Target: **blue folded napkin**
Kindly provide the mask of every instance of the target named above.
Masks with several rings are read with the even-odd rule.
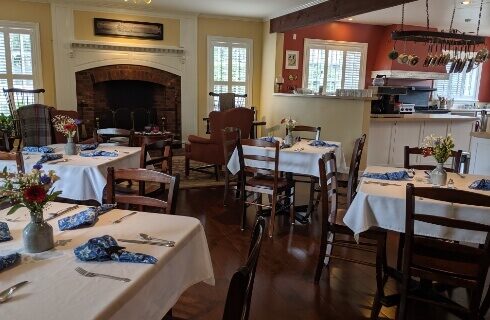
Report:
[[[44,154],[42,155],[40,160],[38,160],[36,164],[40,165],[41,164],[45,163],[45,162],[59,159],[63,158],[63,155],[61,154],[55,154],[51,153],[49,154]]]
[[[10,231],[7,223],[4,222],[0,222],[0,242],[8,241],[13,239],[10,233]]]
[[[23,152],[27,152],[44,153],[52,153],[54,152],[54,148],[46,146],[36,147],[38,146],[24,146],[22,150]]]
[[[314,140],[309,143],[310,146],[321,147],[338,147],[338,145],[336,144],[331,144],[325,141],[319,140]]]
[[[118,153],[116,152],[112,152],[100,150],[96,150],[91,152],[80,153],[80,156],[85,157],[96,157],[100,156],[109,157],[117,157],[118,155]]]
[[[261,137],[260,140],[272,143],[274,143],[278,141],[273,137]]]
[[[490,191],[490,179],[481,179],[473,182],[469,187],[470,189],[481,190]]]
[[[98,143],[94,143],[92,144],[83,144],[79,145],[81,151],[94,150],[98,147]]]
[[[4,256],[0,256],[0,271],[1,271],[9,267],[15,265],[19,260],[20,262],[21,255],[18,253],[14,253],[9,255]]]
[[[83,227],[90,226],[94,224],[98,216],[112,209],[117,205],[114,204],[104,204],[98,207],[92,207],[71,216],[63,218],[57,221],[60,231],[77,229]]]
[[[108,235],[103,235],[105,236],[90,239],[88,242],[74,249],[74,253],[76,257],[83,261],[100,261],[98,262],[113,260],[113,261],[137,263],[155,264],[158,260],[154,257],[149,255],[138,253],[134,253],[123,250],[125,247],[120,247],[115,239]]]
[[[403,170],[401,171],[394,172],[378,173],[367,173],[367,172],[362,175],[362,177],[377,179],[386,180],[405,180],[410,179],[409,173]]]

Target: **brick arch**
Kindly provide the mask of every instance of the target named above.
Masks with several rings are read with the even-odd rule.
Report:
[[[121,64],[116,64],[92,68],[76,72],[77,109],[85,124],[89,133],[95,127],[95,119],[103,114],[107,114],[112,106],[104,104],[104,99],[100,99],[96,92],[96,87],[105,82],[119,80],[126,80],[147,82],[159,85],[163,88],[161,95],[155,99],[155,105],[151,106],[154,110],[159,120],[164,116],[167,120],[167,129],[176,133],[178,137],[181,133],[181,78],[180,76],[167,71],[141,65]]]

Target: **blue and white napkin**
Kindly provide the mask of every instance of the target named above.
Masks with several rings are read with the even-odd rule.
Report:
[[[55,152],[54,151],[54,148],[46,146],[36,147],[38,146],[24,146],[22,150],[23,152],[42,153],[46,154]]]
[[[98,207],[92,207],[71,216],[60,219],[58,222],[59,229],[62,231],[67,230],[71,230],[89,226],[92,226],[95,222],[98,216],[103,214],[112,209],[117,205],[113,204],[104,204]]]
[[[490,191],[490,179],[480,179],[475,181],[468,187],[471,189],[477,190],[481,190]]]
[[[3,242],[8,241],[13,239],[10,233],[10,231],[7,223],[3,222],[0,222],[0,242]]]
[[[80,156],[85,157],[97,157],[101,156],[106,157],[118,157],[118,153],[116,152],[112,152],[100,150],[94,150],[96,151],[80,153]]]
[[[266,137],[261,137],[260,140],[272,143],[274,143],[278,141],[273,137],[268,136]]]
[[[369,173],[367,172],[362,175],[362,177],[377,179],[386,180],[407,180],[411,178],[407,172],[403,170],[401,171],[394,172],[378,173]]]
[[[21,255],[18,253],[15,253],[4,256],[0,256],[0,271],[2,271],[7,268],[14,265],[18,262],[20,261]]]
[[[80,144],[79,146],[81,151],[94,150],[98,147],[98,143],[94,143],[92,144]]]
[[[97,261],[102,262],[111,260],[121,262],[155,264],[158,260],[152,256],[140,253],[135,253],[124,250],[125,248],[118,245],[117,241],[112,237],[108,235],[103,235],[105,236],[90,239],[88,242],[74,249],[74,253],[77,258],[83,261]]]
[[[310,146],[319,147],[338,147],[338,145],[336,144],[332,144],[325,141],[319,140],[312,140],[309,144]]]
[[[38,160],[36,164],[38,164],[39,165],[49,161],[56,160],[63,158],[63,155],[61,154],[47,153],[49,154],[44,154],[42,155],[40,160]]]

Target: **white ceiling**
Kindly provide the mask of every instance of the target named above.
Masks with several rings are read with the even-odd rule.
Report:
[[[448,30],[450,24],[454,3],[456,3],[456,10],[453,27],[463,32],[476,32],[480,4],[480,0],[471,0],[471,3],[467,5],[462,5],[460,0],[455,2],[452,0],[429,0],[430,26],[440,29]],[[353,20],[347,22],[353,22],[382,25],[397,24],[401,24],[401,18],[402,6],[395,7],[369,13],[353,17]],[[408,24],[422,26],[426,26],[425,0],[418,0],[418,1],[406,4],[405,7],[405,23]],[[490,36],[490,0],[484,0],[480,31],[480,35]],[[465,19],[471,19],[471,22],[465,22]]]

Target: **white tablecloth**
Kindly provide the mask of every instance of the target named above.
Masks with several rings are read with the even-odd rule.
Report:
[[[339,172],[348,172],[345,162],[340,142],[327,141],[328,143],[338,145],[338,147],[314,147],[309,145],[310,140],[303,139],[296,143],[290,148],[281,149],[279,156],[279,171],[312,176],[319,177],[319,173],[318,160],[324,155],[328,153],[334,152],[337,158],[337,168]],[[250,154],[274,157],[274,150],[271,148],[266,148],[247,146],[243,146],[244,154]],[[236,148],[227,165],[228,168],[233,175],[240,171],[238,152]],[[265,164],[259,161],[247,160],[246,164],[250,166],[257,166]],[[274,168],[272,161],[267,167],[269,170]]]
[[[10,269],[0,272],[0,290],[24,280],[30,281],[27,285],[21,288],[9,302],[1,305],[0,318],[12,320],[48,319],[53,320],[87,320],[91,319],[110,320],[160,320],[187,288],[202,281],[214,286],[213,270],[204,230],[199,220],[190,217],[141,212],[126,219],[121,223],[112,225],[113,221],[130,212],[122,210],[113,210],[101,216],[95,226],[83,229],[59,232],[56,218],[48,222],[54,227],[55,239],[59,244],[52,250],[38,254],[22,254],[22,263]],[[174,248],[117,242],[129,251],[149,254],[159,259],[156,265],[129,263],[109,262],[82,262],[75,257],[73,249],[91,238],[108,234],[116,238],[137,239],[140,232],[177,242]],[[28,218],[27,210],[22,209],[8,218],[22,218],[20,222],[7,222],[15,240],[0,243],[0,255],[22,250],[22,228],[26,225]],[[79,266],[89,271],[130,278],[130,283],[101,278],[89,278],[79,275],[74,269]],[[53,212],[71,205],[55,203],[45,212]],[[0,212],[0,220],[5,217],[6,209]],[[68,216],[80,211],[78,209],[63,216]]]
[[[405,229],[406,187],[407,183],[412,183],[417,187],[430,186],[423,171],[417,171],[414,179],[410,181],[389,181],[374,179],[362,178],[356,197],[347,211],[343,221],[357,235],[373,227],[379,227],[383,229],[404,233]],[[427,199],[417,198],[415,212],[473,221],[490,225],[490,209],[452,204],[448,204]],[[485,243],[485,233],[441,227],[430,224],[416,222],[415,229],[416,234],[472,243]],[[473,190],[467,187],[474,181],[485,177],[465,174],[465,179],[454,173],[448,173],[448,178],[453,179],[456,189],[475,192],[490,195],[490,192]],[[403,170],[399,168],[379,167],[368,167],[364,172],[387,172]],[[383,186],[376,184],[365,184],[366,181],[385,182],[398,185]]]
[[[78,155],[68,156],[64,154],[64,144],[50,145],[55,148],[54,152],[63,154],[63,159],[68,159],[68,161],[55,164],[51,164],[47,162],[43,164],[43,170],[55,170],[60,179],[54,185],[55,191],[62,190],[61,197],[76,200],[95,200],[102,202],[104,188],[106,184],[107,168],[112,166],[117,169],[122,168],[138,168],[140,164],[140,148],[130,147],[116,146],[109,144],[100,144],[97,150],[112,151],[116,150],[120,153],[118,157],[82,157]],[[41,154],[27,153],[24,156],[25,169],[28,173],[41,157]],[[0,161],[0,168],[8,167],[8,170],[12,172],[16,171],[15,163],[7,161]]]

